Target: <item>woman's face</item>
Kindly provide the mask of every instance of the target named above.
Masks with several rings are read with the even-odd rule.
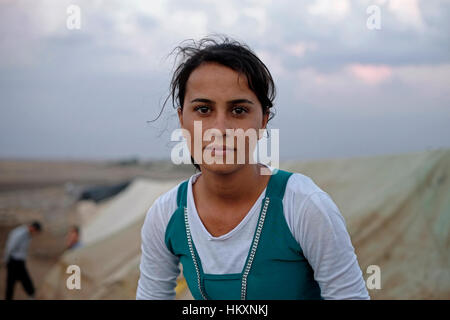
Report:
[[[249,87],[246,76],[217,63],[204,63],[198,67],[191,73],[186,85],[183,109],[178,111],[181,127],[189,132],[190,138],[188,144],[191,154],[203,171],[204,169],[224,174],[234,172],[251,161],[256,142],[260,138],[259,129],[265,129],[268,119],[268,113],[263,114],[261,105],[257,97]],[[199,142],[201,151],[193,149],[196,138]],[[194,131],[194,121],[197,122],[197,129]],[[201,130],[198,126],[201,121]],[[197,134],[201,133],[200,139]]]

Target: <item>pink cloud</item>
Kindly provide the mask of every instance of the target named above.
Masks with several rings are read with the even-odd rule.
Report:
[[[371,65],[353,64],[348,67],[351,74],[355,77],[367,84],[376,85],[390,78],[392,74],[392,70],[391,67],[383,65]]]

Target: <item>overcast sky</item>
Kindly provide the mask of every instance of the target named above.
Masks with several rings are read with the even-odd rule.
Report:
[[[212,33],[226,34],[248,44],[266,64],[275,78],[278,94],[275,102],[276,116],[269,124],[269,128],[280,128],[280,159],[311,159],[411,152],[450,146],[450,1],[420,0],[372,0],[350,1],[344,0],[288,1],[250,0],[214,1],[198,0],[154,1],[81,1],[71,0],[35,1],[0,0],[0,158],[112,159],[137,156],[142,159],[170,157],[171,144],[169,133],[178,126],[175,110],[168,106],[160,119],[152,124],[146,123],[157,116],[166,97],[174,59],[166,56],[184,39],[197,39]],[[81,11],[81,29],[67,29],[68,7],[72,4],[78,5]],[[380,9],[380,30],[370,30],[366,23],[371,14],[365,11],[372,4]]]

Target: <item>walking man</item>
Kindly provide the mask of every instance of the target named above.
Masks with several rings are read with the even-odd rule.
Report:
[[[5,249],[4,261],[7,265],[6,300],[12,300],[16,281],[20,281],[22,284],[24,289],[30,298],[34,298],[35,290],[31,279],[26,268],[25,262],[27,257],[28,249],[31,238],[41,232],[41,224],[35,220],[33,223],[26,225],[22,225],[14,229],[9,233]]]

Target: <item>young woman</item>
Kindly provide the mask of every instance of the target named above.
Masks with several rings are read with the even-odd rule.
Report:
[[[174,299],[176,279],[180,272],[179,263],[183,265],[183,273],[194,299],[369,299],[364,280],[342,215],[330,196],[305,175],[278,170],[271,175],[263,174],[264,165],[250,161],[254,145],[246,138],[244,148],[237,149],[237,135],[230,137],[230,129],[254,130],[265,129],[270,117],[275,95],[275,87],[269,71],[261,60],[245,45],[226,39],[204,39],[191,46],[178,47],[184,58],[174,73],[171,85],[171,98],[178,111],[180,126],[194,138],[195,126],[201,122],[202,137],[207,130],[214,129],[216,133],[210,141],[202,140],[199,153],[195,151],[194,139],[188,142],[194,165],[200,171],[158,198],[148,211],[142,230],[142,254],[137,294],[137,299]],[[204,161],[206,152],[222,161]],[[239,154],[244,154],[245,161],[237,161]]]

